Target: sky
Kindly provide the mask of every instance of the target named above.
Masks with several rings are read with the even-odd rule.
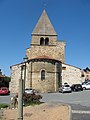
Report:
[[[26,53],[26,49],[30,47],[31,37],[31,33],[32,33],[35,26],[44,9],[45,9],[51,22],[55,29],[58,35],[58,40],[64,41],[66,42],[65,59],[65,63],[68,64],[78,67],[82,69],[89,67],[90,69],[90,62],[89,64],[90,56],[89,50],[90,48],[90,0],[0,0],[0,70],[1,68],[3,74],[10,76],[11,74],[10,66],[23,62],[23,59]]]

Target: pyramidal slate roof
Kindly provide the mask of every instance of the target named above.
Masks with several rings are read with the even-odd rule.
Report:
[[[57,36],[57,34],[55,30],[54,29],[54,28],[51,23],[49,18],[48,17],[48,16],[45,10],[43,10],[43,12],[41,16],[38,21],[38,23],[37,23],[35,28],[34,29],[32,33],[32,35],[50,35]]]

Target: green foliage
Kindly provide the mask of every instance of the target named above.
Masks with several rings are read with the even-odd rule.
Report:
[[[2,77],[2,82],[0,83],[0,87],[5,86],[9,88],[9,83],[11,80],[11,78],[6,76],[3,78]]]
[[[7,104],[3,104],[5,103],[1,104],[0,105],[0,110],[2,108],[6,108],[10,106]]]
[[[6,82],[10,82],[11,80],[11,78],[9,77],[5,77],[2,79]]]

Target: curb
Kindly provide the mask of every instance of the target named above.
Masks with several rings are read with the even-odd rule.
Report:
[[[68,115],[68,120],[72,120],[72,111],[71,106],[67,104],[61,103],[61,105],[69,106],[68,107],[69,110]]]
[[[68,120],[72,120],[72,111],[71,106],[68,105],[69,111],[68,116]]]

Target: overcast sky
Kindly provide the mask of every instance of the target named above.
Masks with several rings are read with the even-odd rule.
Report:
[[[26,49],[30,47],[31,38],[31,34],[38,20],[41,15],[44,8],[45,8],[48,15],[51,21],[51,22],[55,29],[58,35],[58,40],[64,40],[66,43],[66,59],[65,63],[78,67],[82,69],[88,67],[90,67],[90,52],[89,54],[90,48],[90,0],[0,0],[0,57],[0,67],[2,70],[3,74],[10,76],[11,73],[10,66],[17,64],[22,62],[26,52]]]

